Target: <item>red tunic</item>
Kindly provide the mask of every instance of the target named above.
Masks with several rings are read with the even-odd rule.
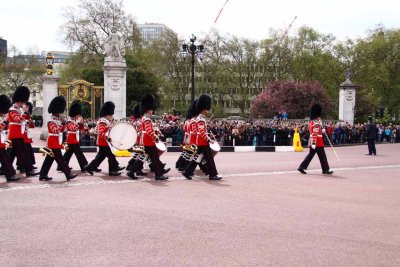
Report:
[[[6,128],[7,128],[6,123],[2,120],[0,120],[0,149],[2,149],[6,148],[6,146],[5,142],[7,141]]]
[[[188,126],[190,138],[190,144],[197,144],[197,125],[196,118],[192,118],[189,122],[189,126]]]
[[[30,128],[35,128],[35,127],[34,123],[31,121],[31,117],[29,113],[25,113],[26,115],[26,117],[25,118],[28,123],[25,128],[24,139],[24,143],[33,143],[31,136]]]
[[[48,130],[47,147],[50,149],[61,149],[63,148],[62,143],[62,137],[64,130],[65,127],[61,124],[57,118],[58,117],[53,117],[48,123]]]
[[[324,144],[322,130],[322,122],[317,120],[314,120],[310,122],[308,127],[310,135],[309,147],[312,147],[312,145],[315,145],[315,147],[324,147]]]
[[[142,130],[141,137],[141,145],[146,146],[155,146],[155,142],[157,138],[157,136],[156,136],[153,128],[152,121],[150,118],[144,116],[141,121],[141,126]]]
[[[75,120],[70,119],[66,121],[67,139],[67,144],[78,144],[80,143],[79,138],[79,132],[84,129],[83,124],[80,124],[75,121]]]
[[[208,146],[209,140],[209,138],[207,134],[207,128],[205,118],[201,115],[200,114],[197,120],[197,143],[196,141],[197,146]]]
[[[109,139],[108,134],[111,123],[105,118],[100,118],[97,125],[97,130],[98,134],[97,141],[97,146],[101,146],[104,147],[108,146],[107,140]]]
[[[25,116],[26,116],[23,111],[22,108],[18,107],[14,104],[10,109],[8,113],[9,129],[9,139],[24,138],[24,130],[21,130],[22,125],[25,125]]]

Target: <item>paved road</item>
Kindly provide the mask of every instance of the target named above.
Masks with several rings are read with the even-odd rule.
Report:
[[[153,176],[136,181],[129,180],[125,177],[115,178],[108,177],[106,172],[93,176],[83,175],[67,183],[62,174],[52,170],[51,174],[56,179],[51,183],[39,182],[37,178],[27,179],[18,183],[8,184],[0,177],[0,266],[354,266],[400,266],[400,159],[400,145],[377,145],[378,156],[365,156],[366,146],[336,148],[341,160],[337,161],[333,153],[327,148],[328,160],[335,174],[331,176],[322,175],[317,157],[311,164],[307,176],[294,171],[307,153],[220,153],[216,158],[218,168],[224,179],[218,182],[209,180],[200,176],[191,181],[186,180],[175,170],[170,172],[171,180],[164,182],[154,181]],[[168,153],[161,158],[172,168],[177,158],[178,153]],[[128,158],[118,158],[122,166]],[[71,165],[76,168],[77,164],[74,158]],[[44,158],[38,157],[39,165]],[[106,170],[105,162],[101,167]],[[95,154],[88,154],[89,159]]]

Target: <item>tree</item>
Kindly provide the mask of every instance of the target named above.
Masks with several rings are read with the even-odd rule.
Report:
[[[63,14],[65,21],[61,28],[64,36],[63,41],[72,48],[78,46],[79,49],[88,51],[100,56],[104,54],[104,49],[103,45],[110,34],[120,32],[124,40],[126,49],[134,49],[139,46],[140,39],[140,35],[135,22],[131,15],[126,14],[122,0],[79,0],[78,8],[70,7],[64,9]]]
[[[1,94],[5,94],[10,95],[14,92],[17,87],[22,86],[26,86],[30,88],[35,88],[40,89],[40,76],[45,73],[45,69],[43,64],[39,60],[39,56],[33,54],[29,55],[22,55],[22,53],[18,51],[16,47],[12,47],[11,49],[14,56],[8,59],[4,65],[0,65],[0,90]]]
[[[316,81],[306,82],[284,81],[270,82],[264,91],[257,95],[252,102],[251,109],[251,115],[255,117],[272,118],[276,113],[286,111],[290,118],[301,119],[305,118],[308,114],[311,106],[316,103],[320,104],[323,108],[325,114],[329,114],[331,106],[324,88]]]

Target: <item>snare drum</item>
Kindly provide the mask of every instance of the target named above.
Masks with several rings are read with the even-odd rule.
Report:
[[[209,145],[211,150],[212,150],[214,157],[221,149],[221,148],[218,142],[216,141],[213,142],[215,143],[210,143]]]
[[[165,152],[167,151],[167,148],[165,144],[164,143],[159,141],[159,142],[156,143],[156,147],[158,151],[158,155],[160,156]]]
[[[127,122],[116,122],[110,129],[108,135],[110,139],[111,137],[111,143],[113,147],[119,150],[126,150],[132,148],[135,144],[137,140],[137,134],[136,130],[133,125]]]

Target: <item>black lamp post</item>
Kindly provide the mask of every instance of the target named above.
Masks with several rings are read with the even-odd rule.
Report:
[[[188,45],[184,43],[182,46],[181,56],[182,55],[185,59],[190,53],[191,57],[191,102],[193,102],[195,97],[195,71],[194,67],[195,59],[195,55],[198,55],[199,60],[202,60],[204,55],[204,47],[202,44],[198,45],[194,44],[196,40],[196,36],[192,35],[190,39],[191,44],[189,45]]]

